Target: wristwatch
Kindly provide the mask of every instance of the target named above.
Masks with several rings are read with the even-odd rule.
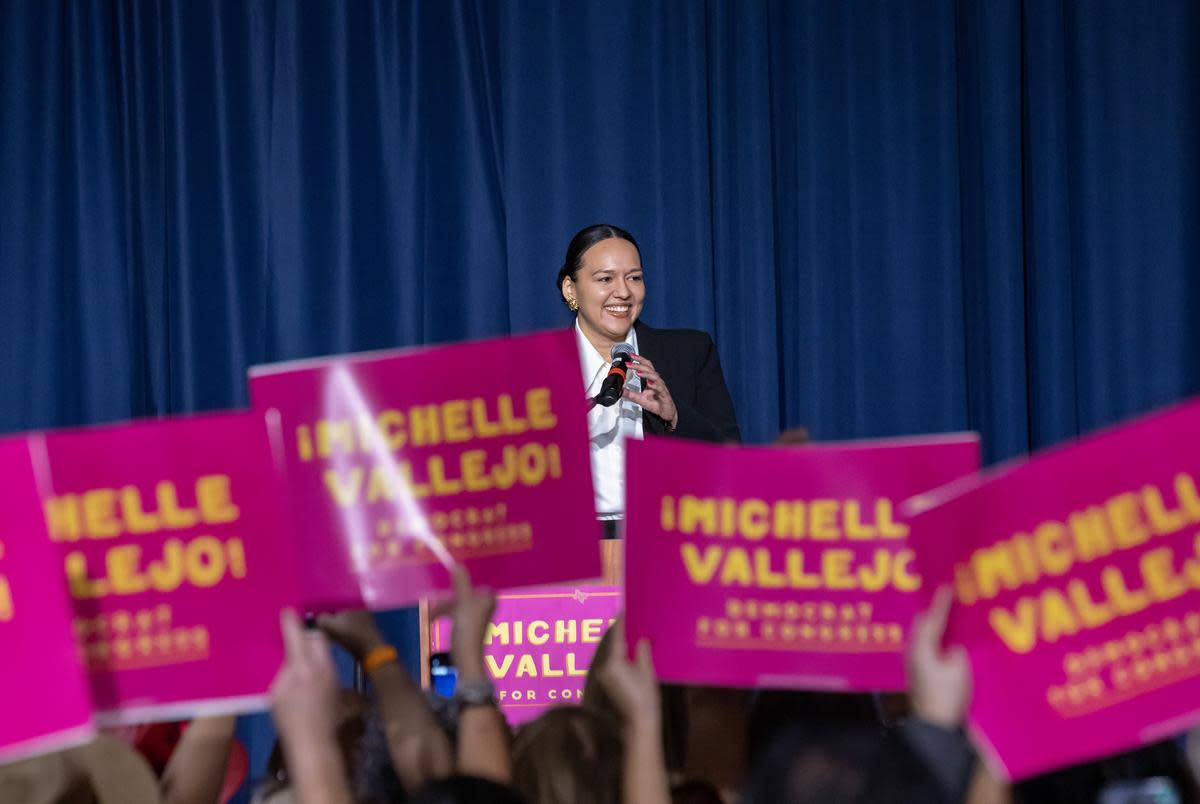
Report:
[[[461,680],[457,683],[453,697],[460,707],[473,706],[494,706],[494,686],[490,680],[484,679],[476,680]]]

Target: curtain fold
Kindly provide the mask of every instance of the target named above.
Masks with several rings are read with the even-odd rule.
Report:
[[[9,0],[0,11],[0,431],[62,426],[245,405],[247,366],[260,362],[381,347],[444,342],[568,325],[552,282],[571,233],[600,220],[633,230],[644,250],[650,323],[713,332],[747,439],[765,443],[783,427],[805,426],[821,440],[976,428],[989,461],[1010,457],[1179,399],[1200,387],[1200,269],[1200,5],[1187,0],[1064,2],[922,0],[841,4],[809,0],[605,0],[294,2]],[[246,735],[258,760],[270,744],[262,719]],[[412,615],[398,614],[392,631],[416,643]]]
[[[640,236],[647,266],[648,321],[713,331],[749,438],[768,441],[781,426],[806,425],[821,439],[972,427],[983,431],[989,460],[1019,453],[1172,400],[1196,388],[1194,243],[1196,237],[1200,11],[1190,3],[1101,3],[1086,12],[1063,2],[856,4],[753,2],[402,3],[164,2],[156,3],[10,2],[0,11],[2,112],[0,375],[10,392],[0,422],[6,431],[245,404],[244,369],[253,362],[376,347],[450,341],[567,324],[551,282],[569,234],[594,220],[620,223]]]
[[[716,336],[747,437],[766,442],[783,426],[805,425],[820,439],[969,428],[982,431],[988,460],[1015,455],[1181,397],[1197,388],[1195,231],[1200,123],[1200,10],[1191,3],[1101,3],[1085,12],[1064,2],[853,4],[781,1],[533,2],[163,3],[9,2],[0,11],[0,161],[1,379],[9,390],[0,420],[4,431],[245,405],[244,369],[257,362],[388,346],[451,341],[568,324],[551,282],[570,234],[587,223],[610,220],[634,231],[644,247],[651,323],[704,328]]]

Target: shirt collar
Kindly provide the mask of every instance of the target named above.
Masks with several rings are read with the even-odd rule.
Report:
[[[603,358],[586,337],[581,329],[577,319],[575,325],[577,345],[585,388],[589,388],[601,372],[606,370],[612,361]],[[636,354],[638,348],[636,332],[632,326],[623,340],[631,345]]]

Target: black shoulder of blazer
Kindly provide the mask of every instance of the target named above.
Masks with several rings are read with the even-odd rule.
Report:
[[[672,434],[680,437],[713,442],[740,442],[740,431],[732,401],[727,390],[716,349],[711,337],[706,332],[684,329],[658,329],[637,321],[634,326],[638,343],[638,350],[650,360],[664,380],[677,408],[679,418],[676,429]],[[646,433],[667,434],[667,422],[652,413],[643,412],[643,427]]]

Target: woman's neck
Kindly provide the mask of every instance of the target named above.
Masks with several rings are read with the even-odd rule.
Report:
[[[621,342],[620,340],[615,340],[599,333],[594,332],[583,322],[579,320],[579,327],[584,336],[597,352],[606,362],[610,360],[612,347]]]

